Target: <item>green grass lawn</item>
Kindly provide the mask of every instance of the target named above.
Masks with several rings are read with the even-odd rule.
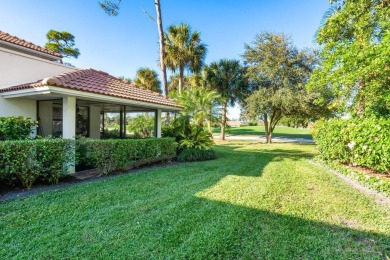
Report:
[[[296,138],[301,138],[310,139],[313,137],[310,135],[311,129],[307,128],[296,128],[281,126],[276,126],[276,127],[273,133],[273,137]],[[227,128],[226,133],[228,135],[257,135],[264,136],[265,138],[264,126],[244,126],[242,127],[231,127]],[[220,133],[220,128],[214,128],[213,131],[215,133]]]
[[[173,165],[95,182],[79,184],[65,190],[51,192],[15,201],[0,204],[0,259],[72,259],[76,258],[101,259],[127,259],[174,258],[207,259],[211,258],[228,259],[244,258],[253,259],[386,259],[385,255],[390,256],[390,213],[376,204],[373,200],[318,166],[314,166],[306,161],[316,153],[313,145],[291,144],[251,144],[247,142],[231,142],[216,147],[221,158],[211,161]]]

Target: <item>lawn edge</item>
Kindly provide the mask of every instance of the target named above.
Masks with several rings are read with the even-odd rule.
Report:
[[[386,207],[390,213],[390,183],[376,177],[368,176],[361,172],[355,171],[348,169],[344,166],[333,162],[329,162],[322,160],[318,158],[308,159],[308,162],[314,165],[322,168],[335,175],[347,183],[354,188],[360,191],[373,197],[377,203],[381,205]]]

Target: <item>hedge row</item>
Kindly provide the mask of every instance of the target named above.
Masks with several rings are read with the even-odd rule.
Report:
[[[28,118],[27,118],[20,116],[13,116],[11,117],[0,117],[0,140],[22,140],[29,139],[32,132],[35,126],[36,127],[38,122],[32,121]]]
[[[114,140],[95,140],[82,138],[78,141],[62,139],[47,139],[4,141],[0,141],[0,180],[13,183],[16,179],[20,181],[23,187],[29,188],[33,186],[34,182],[39,179],[53,184],[58,183],[59,178],[67,172],[68,167],[74,163],[76,157],[76,162],[84,163],[93,167],[102,169],[103,175],[115,170],[125,170],[131,162],[138,162],[141,164],[158,161],[169,160],[175,157],[177,145],[173,138]]]
[[[0,178],[9,182],[13,182],[15,178],[19,180],[24,187],[29,188],[33,185],[35,181],[39,178],[50,183],[57,183],[61,175],[65,174],[67,171],[67,165],[69,166],[74,160],[74,141],[61,139],[39,139],[37,140],[5,141],[0,142]]]
[[[346,120],[340,119],[336,119],[328,121],[320,121],[315,124],[313,131],[313,136],[316,142],[321,155],[322,159],[334,161],[355,166],[364,166],[386,173],[390,173],[390,119],[381,119],[370,118],[366,119],[352,119]]]
[[[191,148],[185,148],[181,150],[180,151],[177,157],[177,160],[181,162],[187,162],[202,161],[215,159],[218,157],[216,152],[212,149],[207,150],[203,149]]]
[[[103,175],[115,170],[126,170],[130,164],[137,161],[142,161],[142,163],[148,163],[157,161],[170,160],[176,156],[177,143],[175,142],[174,138],[128,139],[96,140],[83,138],[83,139],[78,140],[77,145],[78,162],[91,166],[95,168],[100,168]]]

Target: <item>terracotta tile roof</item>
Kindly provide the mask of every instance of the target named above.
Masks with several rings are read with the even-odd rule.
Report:
[[[49,50],[37,45],[20,38],[17,37],[4,32],[0,31],[0,41],[2,41],[13,44],[19,46],[24,47],[28,49],[34,50],[39,52],[47,54],[60,58],[62,58],[62,55],[53,51]]]
[[[179,105],[173,100],[165,97],[156,92],[154,92],[127,82],[103,72],[92,69],[81,69],[75,71],[48,78],[35,82],[24,84],[2,89],[0,89],[0,93],[8,92],[18,90],[33,88],[44,86],[55,86],[63,88],[76,90],[93,93],[139,101],[174,107],[181,108],[183,107]]]

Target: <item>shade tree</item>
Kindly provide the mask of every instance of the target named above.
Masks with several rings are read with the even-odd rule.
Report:
[[[333,94],[336,98],[331,106],[341,109],[340,111],[349,112],[353,115],[359,117],[367,115],[387,116],[390,112],[390,40],[390,2],[382,0],[346,1],[331,1],[330,11],[325,13],[321,28],[317,31],[316,40],[321,46],[321,65],[315,69],[310,79],[309,88],[329,95]]]
[[[299,50],[294,46],[292,40],[283,34],[276,34],[268,32],[257,34],[255,40],[250,44],[245,44],[245,52],[243,56],[247,69],[245,76],[247,77],[251,86],[254,90],[252,94],[245,100],[244,114],[253,120],[262,120],[264,123],[267,143],[272,143],[272,134],[276,126],[283,117],[292,116],[315,119],[330,112],[325,105],[318,105],[315,101],[320,95],[319,93],[307,91],[305,86],[313,69],[317,64],[317,57],[315,52],[309,49]]]
[[[49,30],[46,36],[48,42],[45,44],[45,48],[49,50],[51,50],[60,54],[64,57],[70,58],[69,57],[75,58],[77,59],[80,54],[80,53],[79,49],[75,47],[75,37],[71,33],[64,31]],[[61,62],[62,64],[62,59]]]

